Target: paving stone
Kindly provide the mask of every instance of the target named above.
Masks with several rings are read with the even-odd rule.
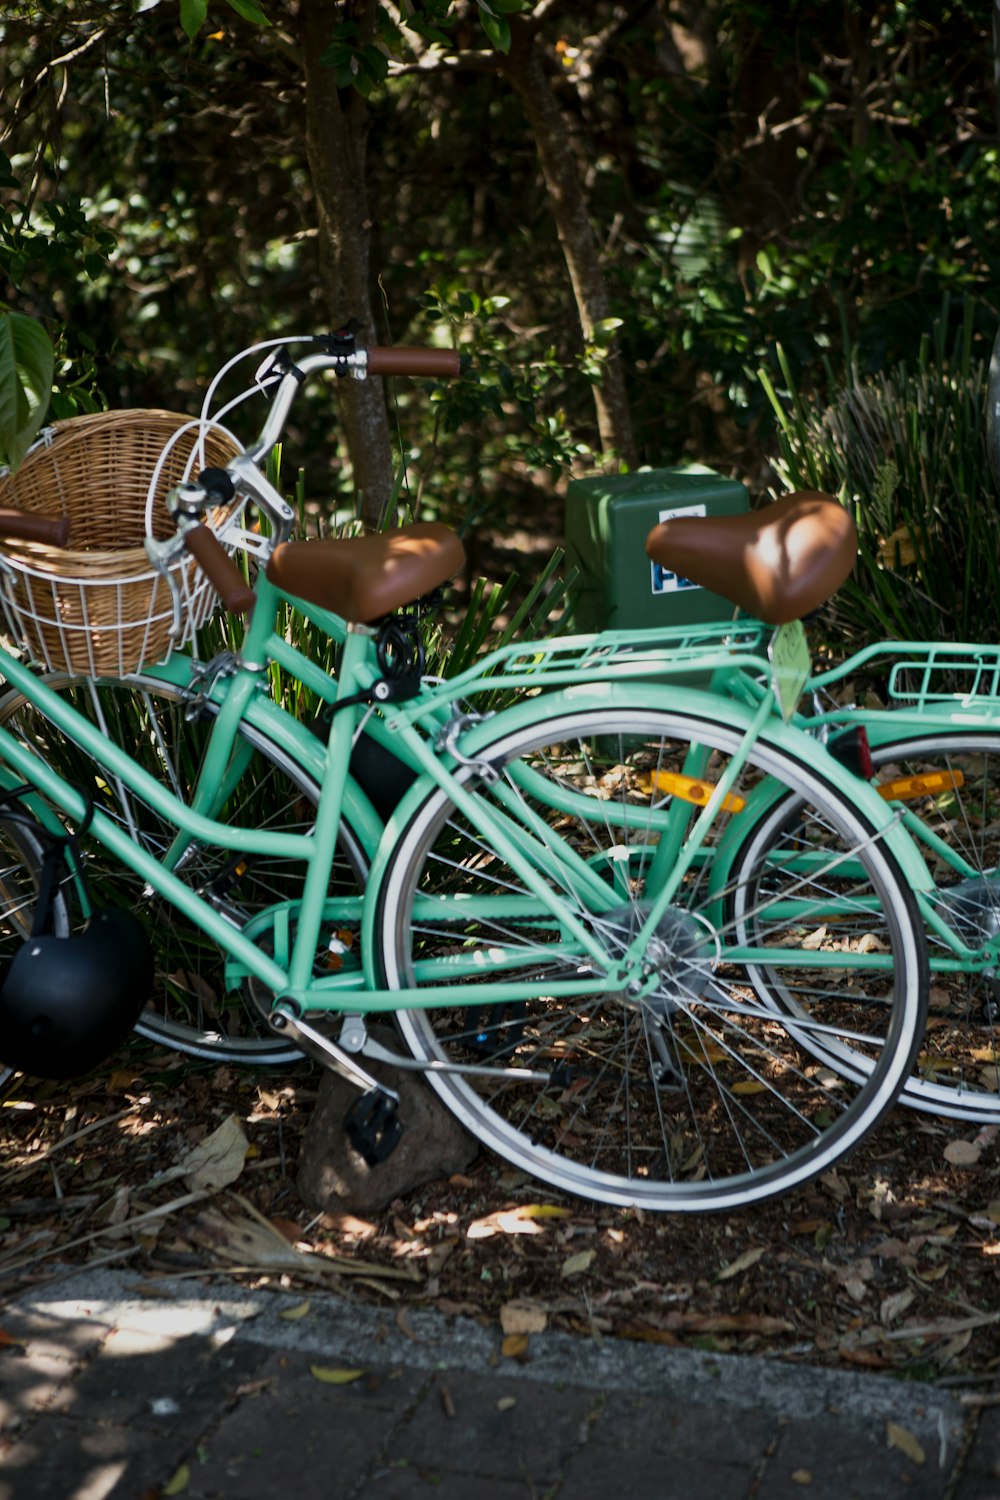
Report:
[[[357,1408],[373,1408],[397,1419],[416,1401],[427,1386],[429,1377],[426,1373],[404,1370],[399,1367],[366,1367],[360,1378],[341,1385],[327,1383],[312,1371],[354,1369],[350,1360],[339,1356],[291,1351],[270,1353],[258,1371],[257,1379],[266,1383],[287,1410],[293,1410],[299,1401],[314,1400],[337,1404],[338,1420],[351,1420],[350,1412]]]
[[[553,1484],[574,1449],[587,1437],[589,1418],[600,1402],[594,1391],[562,1390],[504,1377],[452,1372],[436,1377],[413,1420],[393,1440],[389,1450],[390,1461],[406,1460],[417,1468],[533,1482],[537,1485]]]
[[[0,1314],[5,1335],[30,1353],[74,1361],[89,1357],[112,1330],[113,1324],[98,1317],[66,1319],[28,1311],[16,1306],[6,1306]]]
[[[476,1476],[471,1488],[469,1474],[455,1474],[439,1471],[423,1471],[408,1466],[376,1472],[366,1481],[361,1500],[538,1500],[539,1492],[534,1485],[524,1480],[514,1481]],[[636,1494],[631,1500],[640,1500]]]
[[[957,1487],[953,1493],[948,1495],[948,1500],[997,1500],[1000,1495],[1000,1481],[997,1477],[981,1474],[966,1474],[962,1475]],[[946,1491],[941,1490],[943,1496]]]
[[[221,1344],[207,1337],[169,1338],[137,1333],[129,1329],[116,1329],[103,1344],[101,1351],[59,1399],[67,1413],[77,1418],[137,1427],[150,1432],[168,1432],[193,1425],[197,1431],[211,1424],[220,1410],[231,1401],[238,1387],[254,1378],[269,1354],[258,1346],[229,1341]]]
[[[201,1443],[185,1496],[187,1500],[270,1500],[292,1488],[304,1496],[346,1496],[375,1462],[408,1398],[415,1397],[414,1383],[390,1381],[360,1393],[352,1387],[325,1385],[297,1370],[290,1373],[276,1357],[259,1376],[264,1383],[256,1394],[246,1396]],[[399,1409],[389,1401],[389,1391],[398,1392]]]
[[[1000,1494],[1000,1412],[988,1409],[982,1412],[973,1442],[965,1464],[966,1472],[989,1477],[994,1483],[997,1493]]]
[[[9,1349],[0,1356],[0,1432],[9,1432],[57,1405],[72,1389],[71,1382],[77,1366],[65,1358],[54,1358],[31,1349],[21,1352]]]
[[[784,1425],[774,1453],[768,1458],[761,1490],[771,1500],[838,1500],[872,1500],[873,1496],[905,1496],[909,1500],[936,1500],[945,1493],[947,1476],[939,1469],[936,1453],[927,1453],[922,1464],[913,1462],[901,1449],[889,1446],[887,1439],[876,1443],[864,1426],[832,1416],[827,1419],[793,1421]]]
[[[666,1452],[632,1448],[625,1451],[606,1444],[593,1443],[575,1453],[570,1460],[558,1492],[559,1500],[607,1500],[624,1494],[637,1500],[641,1497],[682,1497],[686,1500],[749,1500],[755,1466],[712,1462],[703,1454],[700,1460],[674,1459]],[[716,1451],[722,1444],[717,1434],[706,1434],[706,1446]]]
[[[0,1470],[0,1500],[131,1500],[162,1485],[176,1470],[183,1455],[184,1439],[180,1434],[172,1440],[137,1431],[77,1422],[69,1418],[46,1417],[4,1454]]]
[[[702,1462],[708,1450],[716,1461],[733,1464],[753,1465],[758,1461],[768,1435],[777,1435],[776,1423],[757,1412],[727,1411],[724,1430],[719,1431],[718,1412],[712,1408],[666,1397],[651,1397],[616,1391],[609,1395],[592,1430],[591,1441],[618,1447],[628,1452],[645,1451],[669,1456],[672,1462]]]

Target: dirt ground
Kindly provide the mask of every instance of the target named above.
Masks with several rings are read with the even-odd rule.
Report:
[[[297,1159],[320,1079],[316,1068],[251,1072],[194,1062],[133,1039],[108,1068],[75,1085],[10,1081],[0,1116],[0,1297],[86,1262],[128,1265],[147,1280],[159,1274],[227,1274],[245,1283],[272,1282],[308,1293],[319,1285],[393,1309],[404,1333],[409,1308],[427,1304],[501,1325],[512,1358],[543,1327],[715,1351],[764,1353],[783,1360],[884,1370],[904,1378],[967,1385],[988,1393],[1000,1373],[1000,1162],[997,1128],[961,1125],[897,1108],[852,1158],[805,1189],[740,1214],[658,1216],[567,1199],[482,1153],[463,1174],[418,1189],[377,1215],[313,1214],[296,1187]],[[206,1140],[227,1162],[221,1185],[199,1170],[199,1149]]]

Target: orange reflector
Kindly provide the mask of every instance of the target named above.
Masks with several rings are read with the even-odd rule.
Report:
[[[655,772],[647,779],[648,783],[643,789],[649,792],[656,791],[674,796],[698,806],[706,806],[716,789],[714,784],[699,779],[661,770]],[[722,802],[723,809],[728,812],[737,813],[743,810],[746,805],[745,799],[736,794],[726,794]]]
[[[877,789],[881,797],[888,801],[901,801],[912,800],[931,793],[937,793],[962,787],[964,783],[964,774],[959,770],[949,771],[931,772],[911,777],[898,778],[880,785]]]

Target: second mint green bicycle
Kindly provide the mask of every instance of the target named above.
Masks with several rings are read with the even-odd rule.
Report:
[[[928,935],[932,979],[927,1033],[900,1101],[923,1111],[979,1123],[1000,1123],[1000,648],[989,645],[900,641],[875,644],[809,679],[794,722],[881,796],[923,860],[934,884],[916,893]],[[791,792],[761,786],[741,816],[745,834],[727,877],[736,893],[730,915],[749,939],[769,894],[787,890],[792,872],[810,873],[818,856],[812,826],[798,849],[794,838],[801,804]],[[710,587],[717,587],[720,560],[750,523],[686,518],[659,526],[648,542],[657,559]],[[757,999],[780,1014],[797,1015],[803,1001],[785,988],[781,975],[765,966],[751,972]],[[788,500],[754,514],[755,548],[777,543]],[[856,1067],[857,1055],[816,1036],[815,1056],[829,1067]],[[716,682],[753,706],[767,687],[743,673]],[[835,898],[824,915],[811,892],[809,914],[833,934],[843,920]],[[739,600],[753,614],[767,611],[768,602],[752,585]],[[794,902],[785,901],[786,917],[795,920]],[[994,407],[1000,399],[1000,381],[994,379]]]
[[[481,1142],[539,1179],[586,1198],[659,1210],[714,1210],[746,1205],[801,1184],[838,1161],[888,1110],[914,1067],[926,1020],[927,954],[916,894],[933,888],[925,862],[888,804],[790,720],[806,673],[799,630],[743,626],[522,641],[445,681],[427,678],[421,638],[427,598],[461,567],[461,546],[448,528],[432,523],[361,538],[289,541],[291,510],[261,471],[303,383],[318,372],[447,376],[458,364],[446,351],[361,350],[341,334],[273,354],[261,379],[272,395],[262,434],[243,451],[170,490],[171,526],[150,548],[158,576],[176,588],[177,643],[189,632],[177,571],[194,555],[231,612],[248,616],[235,648],[204,663],[182,648],[115,673],[39,672],[12,650],[0,652],[9,691],[0,703],[0,890],[9,973],[68,954],[115,904],[132,908],[150,946],[153,979],[139,1029],[163,1042],[221,1060],[269,1061],[307,1053],[352,1080],[359,1092],[345,1125],[370,1160],[391,1151],[401,1127],[394,1092],[367,1071],[370,1059],[417,1071]],[[71,1071],[72,1039],[45,987],[15,1016],[9,984],[0,989],[0,1051],[12,1066]],[[778,571],[790,613],[808,612],[851,563],[844,541],[815,538],[807,567]],[[794,826],[774,826],[766,851],[746,857],[747,813],[775,794],[795,798]],[[17,611],[34,563],[11,549],[3,575],[10,632],[31,638]],[[304,656],[288,639],[288,611],[307,620],[321,649]],[[394,1016],[400,1047],[381,1046],[367,1026],[374,1016]],[[710,677],[753,684],[754,702],[704,685]],[[197,435],[219,430],[219,414],[193,425]],[[251,585],[232,559],[248,553]]]

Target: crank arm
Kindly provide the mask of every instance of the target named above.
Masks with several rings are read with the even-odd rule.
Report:
[[[357,1018],[351,1017],[345,1024],[341,1037],[342,1044],[372,1060],[388,1064],[399,1069],[423,1074],[443,1073],[524,1083],[531,1082],[546,1085],[553,1081],[552,1073],[523,1068],[496,1068],[483,1065],[466,1065],[441,1061],[424,1062],[412,1057],[395,1053],[371,1037],[362,1024],[359,1029]]]
[[[280,1003],[270,1012],[269,1023],[273,1030],[295,1042],[302,1051],[336,1073],[364,1093],[374,1091],[398,1105],[399,1097],[397,1093],[376,1079],[364,1069],[344,1050],[292,1012],[291,1007]],[[386,1058],[392,1062],[391,1053]]]

